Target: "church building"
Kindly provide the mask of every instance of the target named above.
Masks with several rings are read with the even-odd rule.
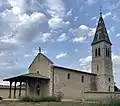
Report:
[[[50,59],[40,52],[37,55],[31,64],[28,69],[29,73],[18,76],[17,76],[10,78],[4,79],[4,81],[9,81],[10,83],[9,98],[17,98],[21,96],[21,85],[24,81],[25,85],[25,95],[28,96],[42,96],[40,97],[49,96],[53,96],[57,94],[58,92],[62,92],[64,96],[65,99],[88,99],[91,97],[96,98],[101,97],[101,98],[115,94],[114,89],[115,84],[114,83],[113,69],[111,53],[111,48],[112,44],[109,38],[105,24],[101,12],[100,15],[98,23],[94,37],[92,43],[91,42],[92,52],[91,73],[80,71],[81,70],[72,69],[60,66],[56,66]],[[11,97],[11,86],[14,81],[15,86],[14,87],[14,95],[15,96]],[[19,88],[20,86],[19,92],[20,93],[16,94],[16,85],[18,81],[20,84]]]

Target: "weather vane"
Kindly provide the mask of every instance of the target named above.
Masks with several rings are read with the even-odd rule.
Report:
[[[102,15],[102,6],[100,6],[100,15]]]
[[[39,53],[41,53],[41,47],[39,47]]]

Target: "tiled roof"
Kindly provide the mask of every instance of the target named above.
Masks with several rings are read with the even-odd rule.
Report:
[[[55,65],[52,67],[57,68],[67,70],[77,72],[85,74],[94,75],[96,76],[96,74],[91,73],[78,70],[69,68],[58,66]]]
[[[40,74],[36,73],[27,73],[29,74],[24,74],[17,76],[5,79],[2,81],[25,81],[33,78],[34,79],[38,78],[39,79],[44,79],[49,80],[49,78]]]

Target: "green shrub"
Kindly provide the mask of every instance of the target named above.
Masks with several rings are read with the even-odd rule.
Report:
[[[57,97],[53,96],[47,96],[49,97],[45,97],[41,98],[41,102],[57,102],[58,101]]]
[[[24,97],[20,99],[21,101],[28,102],[32,102],[32,98],[30,97]]]
[[[57,102],[61,100],[58,100],[56,96],[49,96],[47,97],[24,97],[20,99],[21,101],[28,102]]]
[[[56,96],[58,101],[61,101],[63,98],[64,94],[62,92],[58,92]]]
[[[1,100],[4,98],[0,97],[0,101]]]

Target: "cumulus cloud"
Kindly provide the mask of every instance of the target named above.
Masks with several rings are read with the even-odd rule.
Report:
[[[61,18],[58,18],[57,17],[50,19],[48,22],[49,26],[53,29],[58,29],[61,28],[59,29],[67,28],[69,25],[70,24],[69,21],[65,21]]]
[[[97,16],[95,16],[90,19],[92,20],[96,20],[97,18]]]
[[[67,16],[71,16],[72,14],[73,8],[71,8],[66,14]]]
[[[95,32],[96,28],[91,28],[85,25],[80,25],[79,27],[72,30],[72,32],[76,34],[78,36],[93,36]]]
[[[0,40],[0,52],[7,51],[11,51],[17,49],[18,45],[13,44],[8,42],[1,42]]]
[[[86,56],[88,57],[82,58],[79,60],[80,65],[79,69],[80,67],[80,70],[85,70],[83,71],[91,72],[91,64],[92,56]]]
[[[48,41],[52,39],[52,37],[51,33],[43,33],[42,35],[41,33],[40,39],[43,43],[44,42]]]
[[[46,5],[47,11],[52,17],[61,17],[61,18],[65,16],[65,11],[66,11],[64,3],[62,0],[46,0],[45,7]]]
[[[111,15],[111,12],[109,12],[107,13],[102,15],[103,17],[104,18],[105,18]]]
[[[74,52],[78,52],[78,49],[74,49]]]
[[[56,59],[60,59],[65,57],[69,54],[65,53],[61,53],[57,55],[56,54]]]
[[[60,42],[67,40],[66,33],[62,33],[58,38],[57,41]]]
[[[99,0],[86,0],[86,4],[92,5],[93,4],[97,2]]]
[[[77,21],[79,17],[77,15],[75,18],[74,16],[74,21]]]
[[[118,37],[120,36],[120,33],[119,33],[115,36]]]
[[[21,17],[20,18],[20,23],[17,24],[16,34],[15,38],[18,40],[23,41],[30,41],[34,39],[39,33],[40,31],[39,26],[40,24],[45,22],[47,20],[46,16],[42,13],[33,13],[33,14],[29,16],[26,14],[25,14]]]
[[[83,43],[86,39],[86,37],[76,37],[72,39],[72,42],[81,43]]]

